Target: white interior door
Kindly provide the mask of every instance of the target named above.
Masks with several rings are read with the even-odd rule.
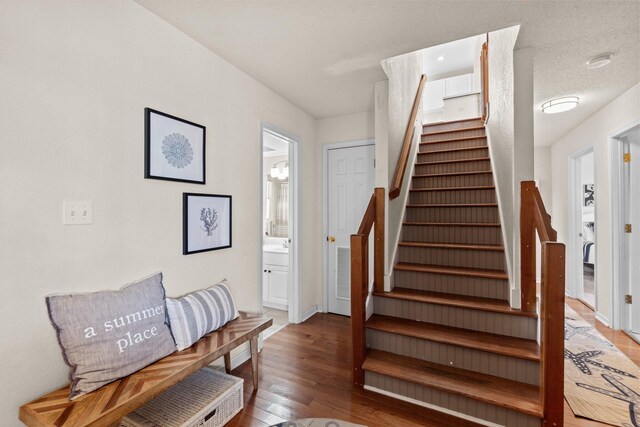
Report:
[[[632,228],[632,233],[625,233],[628,241],[629,265],[629,293],[632,297],[632,304],[627,306],[631,313],[629,317],[630,321],[629,330],[636,334],[640,334],[640,261],[640,217],[640,127],[636,127],[629,135],[625,144],[625,152],[631,153],[631,162],[625,164],[625,170],[624,174],[625,180],[627,206],[625,210],[625,217],[628,218],[627,224],[631,224]]]
[[[374,185],[374,145],[360,146],[328,150],[327,190],[328,216],[328,234],[327,238],[328,250],[328,308],[329,312],[345,315],[350,315],[350,235],[356,232],[373,191]]]

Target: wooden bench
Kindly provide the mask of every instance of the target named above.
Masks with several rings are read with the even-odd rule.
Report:
[[[223,327],[203,337],[190,348],[172,354],[129,376],[119,379],[73,401],[69,401],[69,386],[56,390],[20,407],[19,419],[28,426],[93,426],[117,426],[121,418],[185,378],[224,355],[225,369],[230,372],[230,351],[245,342],[250,341],[251,361],[253,372],[253,387],[258,388],[258,334],[272,325],[272,319],[257,315],[240,312],[240,316]]]

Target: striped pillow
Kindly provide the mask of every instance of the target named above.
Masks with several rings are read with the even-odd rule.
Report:
[[[230,291],[226,279],[210,288],[191,293],[177,299],[166,298],[167,313],[169,318],[171,331],[178,350],[183,350],[189,347],[206,334],[221,327],[239,316]]]

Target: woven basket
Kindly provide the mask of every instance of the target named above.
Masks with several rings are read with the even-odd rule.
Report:
[[[243,408],[243,379],[228,375],[210,368],[204,368],[177,384],[128,415],[120,421],[120,427],[214,427],[223,426]]]

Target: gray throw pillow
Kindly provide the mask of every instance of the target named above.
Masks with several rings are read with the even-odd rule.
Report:
[[[80,294],[52,295],[46,297],[49,316],[56,331],[65,362],[70,366],[71,400],[97,389],[106,384],[135,372],[175,351],[176,347],[166,320],[165,291],[162,282],[162,273],[157,273],[125,286],[119,290]]]
[[[183,350],[189,347],[206,334],[223,326],[228,322],[238,317],[239,315],[227,283],[226,279],[209,288],[193,292],[177,299],[167,298],[166,302],[171,330],[178,350]]]

